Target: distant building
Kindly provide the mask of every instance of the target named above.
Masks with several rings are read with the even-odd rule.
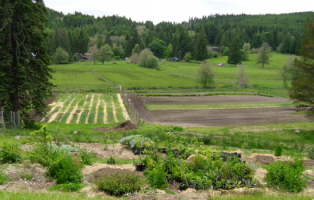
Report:
[[[218,47],[212,47],[212,50],[218,52],[219,52],[220,48]]]
[[[131,61],[131,58],[127,57],[125,57],[126,62],[127,61]]]

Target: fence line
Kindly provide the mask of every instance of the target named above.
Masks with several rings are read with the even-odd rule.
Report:
[[[20,113],[19,111],[15,112],[11,111],[5,113],[4,111],[0,111],[0,125],[2,125],[3,132],[5,133],[6,131],[6,124],[10,124],[13,130],[14,129],[19,129],[21,128],[20,117]]]
[[[134,106],[134,104],[129,100],[131,99],[128,99],[125,92],[124,91],[123,87],[120,84],[119,88],[120,86],[121,95],[123,99],[127,106],[127,109],[131,118],[134,122],[139,123],[141,121],[140,118],[140,114],[136,109]]]

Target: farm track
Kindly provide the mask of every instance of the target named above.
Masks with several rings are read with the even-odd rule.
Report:
[[[141,119],[149,123],[158,123],[166,125],[175,125],[185,127],[195,127],[218,126],[230,126],[253,125],[259,125],[281,123],[302,122],[309,121],[302,115],[292,115],[296,112],[294,107],[283,107],[261,108],[248,108],[226,109],[215,109],[171,110],[156,110],[150,111],[144,106],[149,103],[154,104],[194,104],[237,103],[259,103],[282,102],[291,102],[290,100],[278,97],[249,96],[241,95],[223,95],[200,97],[136,97],[136,94],[127,94],[128,98],[130,98],[135,107],[140,113]]]

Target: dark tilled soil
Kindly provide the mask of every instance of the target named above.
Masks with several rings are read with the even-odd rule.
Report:
[[[257,163],[263,165],[268,165],[272,163],[273,161],[274,163],[274,158],[272,156],[268,156],[258,155],[255,157]]]
[[[189,97],[136,97],[145,104],[213,104],[238,103],[263,103],[284,102],[293,102],[290,100],[278,97],[271,97],[243,95],[217,95],[213,96],[209,96]]]
[[[314,166],[314,160],[308,159],[310,160],[305,160],[304,163],[306,167],[310,167]]]
[[[223,103],[257,103],[280,102],[291,102],[290,100],[278,97],[249,96],[241,95],[225,95],[193,97],[136,97],[136,94],[127,94],[127,96],[131,101],[136,109],[140,114],[142,120],[148,123],[157,123],[167,125],[173,125],[185,127],[195,127],[218,126],[227,126],[250,125],[259,125],[281,123],[302,122],[309,121],[302,115],[292,115],[296,110],[292,107],[281,107],[259,108],[249,108],[227,109],[204,109],[182,110],[149,110],[144,106],[149,103],[158,104],[200,104]]]

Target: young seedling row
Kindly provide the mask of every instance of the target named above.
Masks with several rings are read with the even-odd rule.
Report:
[[[103,124],[120,123],[126,121],[129,117],[122,100],[120,94],[114,94],[110,95],[95,93],[84,94],[78,93],[72,93],[68,94],[60,94],[56,101],[51,104],[51,109],[41,121],[50,123],[53,122],[59,122],[69,124],[69,123],[80,124],[88,124],[105,123]]]

